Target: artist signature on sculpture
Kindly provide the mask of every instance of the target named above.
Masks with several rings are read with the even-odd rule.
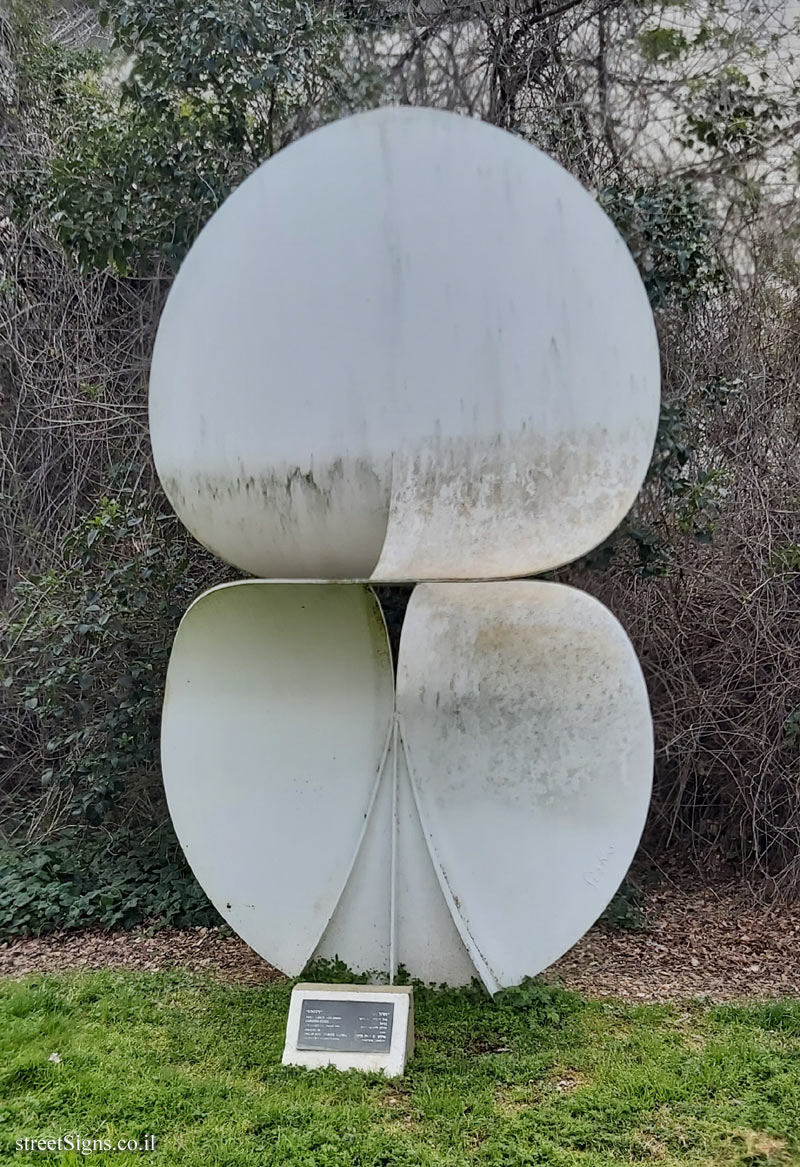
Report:
[[[604,855],[603,854],[595,866],[591,871],[584,873],[583,878],[586,883],[593,887],[599,886],[604,870],[608,863],[615,853],[616,847],[612,844]]]

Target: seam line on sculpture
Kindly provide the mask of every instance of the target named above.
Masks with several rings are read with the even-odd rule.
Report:
[[[399,712],[397,718],[398,734],[406,764],[407,775],[424,840],[444,899],[447,905],[456,928],[487,990],[493,995],[501,986],[493,971],[478,947],[458,906],[437,853],[422,810],[409,749],[403,729]]]
[[[323,926],[313,946],[312,953],[316,950],[322,940],[340,902],[351,876],[361,850],[367,830],[371,821],[374,807],[385,769],[387,757],[394,733],[395,719],[393,714],[391,719],[382,750],[375,780],[370,796],[359,836],[351,860],[330,914]]]
[[[397,973],[397,863],[398,825],[398,726],[396,710],[392,722],[392,787],[390,877],[390,909],[389,913],[390,933],[389,972],[390,984],[394,984]]]

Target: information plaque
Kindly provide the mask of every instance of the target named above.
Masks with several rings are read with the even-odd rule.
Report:
[[[288,1021],[283,1063],[313,1068],[330,1065],[345,1069],[379,1070],[390,1076],[400,1074],[413,1050],[413,993],[409,987],[350,985],[323,985],[299,984],[293,990]]]
[[[395,1004],[354,999],[343,999],[335,1001],[307,998],[302,1001],[297,1050],[342,1050],[348,1052],[384,1052],[390,1049]]]

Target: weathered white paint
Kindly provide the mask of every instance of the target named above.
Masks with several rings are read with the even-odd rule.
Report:
[[[407,771],[401,740],[394,740],[387,755],[381,782],[362,844],[345,889],[328,926],[313,955],[341,959],[354,971],[393,977],[399,965],[429,984],[467,985],[478,975],[441,891],[421,825]],[[392,832],[396,841],[394,866],[392,862]],[[395,770],[397,775],[397,799],[393,800]]]
[[[251,581],[214,589],[192,605],[180,628],[169,668],[163,723],[162,761],[170,811],[193,871],[224,917],[254,949],[282,970],[296,975],[312,955],[341,958],[353,969],[389,976],[399,964],[424,982],[462,984],[479,975],[491,991],[539,972],[572,945],[604,909],[623,877],[637,845],[648,806],[652,769],[652,734],[646,691],[632,645],[614,617],[599,602],[569,587],[534,581],[421,585],[412,596],[401,636],[395,709],[386,627],[369,589],[359,585]]]
[[[577,590],[549,582],[520,581],[497,583],[422,584],[413,593],[403,628],[397,680],[397,706],[423,823],[440,882],[464,942],[490,992],[537,973],[563,954],[601,914],[622,880],[638,845],[651,794],[653,740],[647,693],[638,660],[623,628],[600,602]]]
[[[410,579],[504,577],[543,571],[588,551],[609,533],[629,509],[648,466],[657,422],[660,371],[655,333],[645,293],[625,244],[589,195],[558,165],[524,141],[476,120],[437,111],[402,107],[371,111],[318,130],[277,154],[246,180],[206,225],[181,268],[162,316],[151,372],[150,418],[155,461],[166,492],[183,523],[216,554],[245,570],[270,577]]]
[[[414,1029],[413,988],[405,986],[373,986],[350,984],[319,984],[299,983],[292,991],[282,1063],[286,1065],[296,1065],[311,1069],[333,1066],[341,1070],[360,1070],[364,1072],[381,1072],[387,1077],[401,1076],[414,1050]],[[390,1003],[394,1005],[393,1027],[389,1051],[384,1053],[300,1050],[297,1046],[302,1004],[308,1000],[335,1002],[355,999],[376,1002]]]
[[[296,976],[305,966],[333,914],[359,846],[389,738],[393,713],[393,677],[386,631],[377,601],[367,588],[354,585],[307,585],[242,582],[212,589],[192,604],[179,627],[169,666],[162,724],[162,766],[168,803],[176,833],[194,873],[219,912],[249,945],[285,972]]]

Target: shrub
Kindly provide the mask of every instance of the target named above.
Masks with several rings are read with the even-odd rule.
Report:
[[[714,245],[713,220],[706,202],[693,183],[653,180],[638,185],[620,184],[606,187],[599,193],[599,202],[625,239],[637,264],[654,309],[678,306],[687,309],[706,302],[724,287],[725,275]]]
[[[79,927],[130,928],[144,923],[177,927],[219,924],[220,918],[189,870],[166,819],[150,831],[121,827],[111,832],[69,828],[22,848],[0,848],[0,939],[21,935],[37,935],[56,929],[70,929]]]
[[[6,793],[21,786],[29,796],[52,787],[57,795],[51,802],[73,819],[96,824],[138,798],[150,799],[159,775],[157,749],[162,694],[171,641],[179,620],[198,587],[197,575],[189,571],[190,559],[198,553],[175,519],[146,494],[125,486],[113,497],[105,496],[94,511],[81,520],[62,545],[63,566],[19,582],[13,590],[10,620],[0,640],[4,658],[2,668],[3,704],[14,759],[5,776]],[[209,574],[220,575],[215,564]]]

